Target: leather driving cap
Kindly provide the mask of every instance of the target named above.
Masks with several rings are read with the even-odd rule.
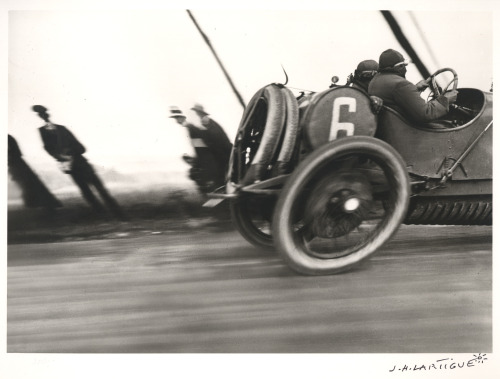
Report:
[[[402,54],[397,51],[392,49],[388,49],[383,52],[380,56],[379,61],[379,69],[381,70],[383,69],[392,67],[398,63],[403,62],[404,62],[404,58]]]

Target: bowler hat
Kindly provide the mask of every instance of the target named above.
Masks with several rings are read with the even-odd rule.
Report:
[[[32,110],[37,113],[46,113],[48,109],[45,107],[41,105],[34,105],[33,107],[32,105]]]

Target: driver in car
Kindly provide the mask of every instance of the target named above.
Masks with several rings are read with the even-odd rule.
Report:
[[[379,60],[379,72],[371,81],[368,88],[369,95],[380,97],[383,101],[385,105],[397,111],[403,115],[416,122],[429,122],[434,121],[444,116],[448,113],[450,104],[456,101],[458,91],[452,90],[444,93],[432,100],[427,102],[420,96],[421,91],[428,87],[426,80],[419,81],[416,85],[405,79],[407,62],[401,53],[393,49],[389,49],[381,53]]]

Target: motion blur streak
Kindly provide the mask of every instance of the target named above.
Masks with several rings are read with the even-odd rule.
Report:
[[[39,244],[8,245],[8,352],[71,353],[374,353],[492,352],[492,278],[491,227],[449,227],[403,226],[394,239],[374,257],[354,271],[341,275],[321,277],[308,277],[295,275],[275,253],[267,253],[250,246],[233,230],[215,231],[204,228],[124,238]]]

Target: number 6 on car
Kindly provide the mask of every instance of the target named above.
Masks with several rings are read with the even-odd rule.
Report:
[[[313,96],[309,105],[301,117],[300,123],[305,133],[303,142],[307,148],[313,150],[326,143],[343,137],[359,135],[373,136],[375,132],[377,123],[376,115],[371,111],[370,98],[361,91],[350,87],[337,87],[335,89],[323,92]]]
[[[350,122],[340,122],[340,113],[341,106],[347,106],[348,112],[356,112],[356,99],[351,97],[336,97],[333,103],[332,120],[330,130],[329,142],[340,137],[339,133],[343,131],[345,136],[350,136],[354,135],[354,131],[355,125]]]

